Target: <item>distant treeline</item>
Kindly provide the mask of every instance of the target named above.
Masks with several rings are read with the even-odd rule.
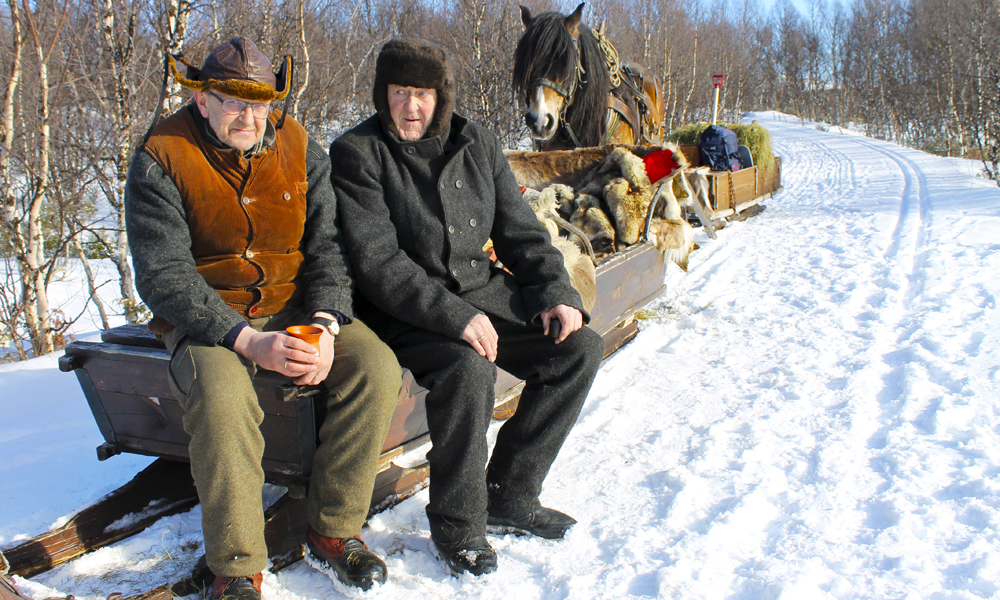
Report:
[[[124,313],[131,322],[146,317],[133,292],[121,199],[130,157],[155,112],[170,113],[186,101],[187,94],[171,83],[162,105],[157,102],[163,78],[163,51],[182,52],[197,66],[213,47],[234,36],[248,36],[273,58],[290,53],[298,65],[289,110],[322,144],[370,114],[373,62],[382,44],[393,35],[419,36],[437,42],[452,54],[459,77],[458,110],[493,130],[511,148],[523,142],[527,133],[510,83],[513,51],[521,32],[520,12],[514,0],[184,0],[8,0],[0,10],[0,70],[3,90],[0,171],[3,207],[2,248],[7,263],[0,298],[0,340],[22,358],[54,349],[74,315],[63,315],[48,303],[46,289],[62,257],[109,258],[119,267],[121,301],[107,308],[91,295],[103,315]],[[668,129],[710,117],[713,73],[727,74],[720,101],[723,119],[736,120],[743,111],[773,109],[836,125],[853,124],[873,135],[938,153],[982,160],[985,173],[996,180],[1000,141],[1000,0],[858,0],[848,5],[815,0],[804,15],[787,0],[762,13],[757,0],[593,0],[584,11],[585,22],[595,28],[602,22],[622,58],[646,64],[663,81]],[[541,0],[528,5],[534,15],[547,10],[572,11],[577,4]]]

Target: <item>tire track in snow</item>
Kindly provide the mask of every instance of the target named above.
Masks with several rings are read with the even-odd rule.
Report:
[[[777,140],[775,144],[775,153],[783,156],[783,187],[787,190],[794,190],[795,194],[804,200],[808,198],[808,204],[827,206],[832,202],[849,196],[857,187],[858,176],[855,163],[847,154],[836,147],[853,139],[845,136],[836,137],[836,145],[829,140],[818,140],[812,135],[807,136],[797,128],[782,131],[782,134],[791,134]],[[791,142],[784,138],[794,138]],[[835,195],[826,196],[828,192]],[[809,197],[812,192],[815,196]]]

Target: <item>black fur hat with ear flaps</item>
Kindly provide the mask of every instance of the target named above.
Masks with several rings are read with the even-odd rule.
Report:
[[[233,38],[212,51],[201,68],[195,67],[183,60],[180,55],[168,55],[168,60],[170,71],[178,83],[184,87],[194,90],[212,89],[250,102],[268,102],[285,98],[288,94],[291,80],[292,66],[292,56],[285,56],[278,74],[272,73],[272,63],[248,38]]]
[[[429,139],[440,135],[446,128],[451,116],[457,86],[448,56],[441,48],[427,41],[415,38],[398,37],[390,40],[382,48],[377,58],[375,80],[373,88],[373,102],[383,126],[398,138],[398,132],[390,113],[388,102],[388,85],[435,89],[438,94],[433,118],[422,139]]]

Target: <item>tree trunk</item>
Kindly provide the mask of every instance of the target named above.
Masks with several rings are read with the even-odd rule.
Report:
[[[47,203],[50,180],[51,134],[49,101],[50,87],[48,72],[48,60],[58,32],[47,54],[30,14],[30,8],[25,0],[24,11],[32,37],[38,62],[38,111],[41,139],[39,149],[39,165],[31,190],[32,196],[27,215],[27,250],[24,255],[21,276],[25,302],[32,301],[26,306],[27,322],[35,355],[40,356],[54,351],[51,317],[45,278],[46,266],[44,229],[42,225],[42,208]]]
[[[193,6],[192,0],[166,0],[166,26],[165,31],[166,37],[163,44],[166,51],[171,54],[182,54],[185,43],[187,31]],[[166,116],[174,112],[181,107],[183,100],[181,93],[181,86],[171,77],[167,77],[167,91],[161,109],[161,115]]]
[[[138,323],[140,314],[140,305],[134,291],[125,223],[124,192],[133,145],[132,134],[134,119],[131,106],[131,93],[128,83],[128,70],[133,56],[136,19],[135,7],[122,32],[117,29],[114,0],[103,0],[104,13],[100,26],[106,50],[111,59],[110,63],[114,83],[116,138],[114,163],[114,177],[107,188],[109,202],[115,214],[117,229],[114,249],[110,258],[118,270],[120,295],[125,316],[128,323]]]
[[[81,232],[76,232],[79,234],[73,236],[73,244],[79,260],[81,261],[87,280],[90,300],[99,311],[103,329],[106,330],[110,329],[110,325],[104,304],[99,296],[97,287],[95,277],[85,253],[80,238]]]
[[[302,84],[297,91],[292,112],[295,119],[301,123],[305,120],[299,113],[299,106],[303,95],[309,85],[310,73],[310,59],[309,50],[306,38],[305,27],[306,22],[305,15],[305,4],[306,0],[299,0],[298,5],[298,17],[299,39],[303,54],[302,69],[303,67],[303,75]]]

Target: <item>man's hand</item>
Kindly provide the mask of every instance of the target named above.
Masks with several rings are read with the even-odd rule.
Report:
[[[259,332],[247,326],[239,333],[232,350],[249,359],[262,368],[280,373],[284,375],[297,378],[294,382],[300,385],[309,385],[317,383],[325,379],[332,364],[334,355],[333,338],[328,332],[324,332],[320,340],[321,353],[317,353],[316,349],[310,344],[281,332]]]
[[[477,314],[469,323],[464,330],[462,335],[462,339],[467,342],[482,356],[487,357],[490,362],[496,361],[498,342],[498,335],[488,317],[483,314]]]
[[[560,336],[554,342],[558,344],[567,338],[571,333],[580,329],[583,325],[582,313],[577,309],[566,305],[560,304],[541,313],[544,334],[548,336],[551,320],[557,317],[560,322],[561,326]]]
[[[319,341],[320,345],[321,351],[313,370],[306,373],[293,381],[298,385],[316,385],[325,380],[328,375],[335,357],[335,336],[331,335],[324,326],[324,330]],[[290,360],[289,367],[295,366]]]

